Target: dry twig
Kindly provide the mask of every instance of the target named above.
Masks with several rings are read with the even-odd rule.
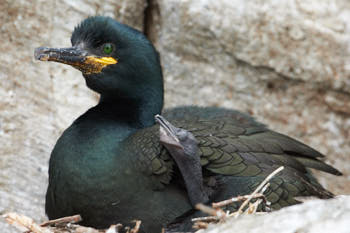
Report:
[[[115,224],[117,225],[112,225],[107,229],[105,233],[119,233],[122,229],[122,224]]]
[[[246,205],[250,202],[250,200],[254,198],[254,197],[260,190],[264,188],[264,187],[267,183],[268,182],[277,174],[283,170],[285,168],[282,166],[278,168],[265,178],[263,182],[258,186],[250,196],[249,198],[245,200],[238,210],[234,214],[235,217],[238,217],[242,212],[242,211]],[[266,188],[265,189],[266,191]]]
[[[257,210],[259,205],[260,205],[263,200],[261,199],[256,200],[254,203],[249,203],[249,207],[246,209],[244,213],[248,214],[252,214],[256,213]]]
[[[73,223],[78,222],[82,220],[80,215],[69,216],[44,222],[40,225],[34,222],[34,220],[28,217],[14,213],[8,213],[3,216],[9,224],[13,225],[21,231],[23,232],[40,233],[66,233],[70,232],[81,233],[117,233],[121,232],[123,226],[120,224],[112,225],[106,230],[99,230],[89,227],[81,226]],[[125,227],[124,230],[128,233],[138,233],[141,225],[141,221],[135,220],[135,225],[131,230],[130,227]]]
[[[22,231],[29,231],[35,233],[53,233],[52,231],[46,228],[44,228],[35,223],[34,220],[26,216],[15,213],[11,212],[13,213],[8,213],[4,215],[3,216],[7,222]]]
[[[234,202],[236,202],[243,201],[247,199],[252,195],[243,195],[245,196],[241,196],[233,197],[233,198],[218,202],[214,203],[212,203],[212,207],[215,208],[223,207],[228,205]],[[264,194],[258,193],[254,195],[253,198],[265,198]]]
[[[209,223],[200,221],[201,222],[195,222],[193,226],[194,229],[206,229],[208,227]]]
[[[130,233],[138,233],[139,230],[141,225],[141,221],[139,220],[134,220],[135,224],[134,229],[133,227],[130,231]]]
[[[43,227],[46,226],[55,226],[70,223],[76,223],[81,221],[82,219],[80,215],[73,215],[75,216],[70,216],[56,219],[47,221],[39,225]]]
[[[207,216],[205,217],[200,217],[191,219],[192,222],[197,222],[201,221],[208,222],[214,222],[219,220],[220,219],[216,216]]]
[[[201,210],[203,212],[208,214],[212,216],[215,216],[219,218],[224,218],[226,217],[226,213],[223,210],[219,209],[215,209],[211,207],[207,206],[203,204],[198,204],[194,207],[196,207],[196,209]]]
[[[55,227],[54,230],[55,233],[73,233],[103,233],[95,229],[90,227],[86,227],[78,225],[72,224],[67,224],[70,226],[65,226]]]

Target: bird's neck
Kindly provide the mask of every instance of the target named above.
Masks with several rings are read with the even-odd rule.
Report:
[[[102,109],[108,114],[113,117],[117,120],[127,124],[131,125],[136,128],[143,128],[151,126],[155,124],[154,117],[155,115],[160,114],[163,106],[163,92],[159,93],[145,93],[140,97],[135,96],[130,98],[111,95],[101,95],[98,107]]]

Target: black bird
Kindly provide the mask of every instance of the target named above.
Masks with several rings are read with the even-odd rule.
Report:
[[[81,116],[62,134],[52,152],[49,165],[49,183],[46,196],[46,213],[50,219],[81,213],[83,220],[82,225],[104,228],[119,222],[127,225],[134,219],[142,219],[142,232],[154,233],[160,231],[161,227],[171,225],[177,222],[185,221],[198,214],[191,205],[199,200],[218,201],[237,195],[250,193],[270,172],[281,165],[285,166],[284,171],[271,180],[271,185],[266,194],[274,209],[297,203],[295,196],[317,196],[321,198],[329,198],[333,195],[320,186],[306,168],[313,168],[337,175],[342,175],[339,171],[319,160],[323,155],[311,148],[291,138],[270,130],[247,115],[236,111],[219,108],[181,107],[165,111],[162,115],[177,127],[185,129],[196,137],[198,150],[192,156],[197,154],[200,158],[202,178],[195,179],[185,174],[174,161],[173,156],[159,140],[159,125],[155,124],[154,116],[161,113],[163,105],[163,80],[159,57],[153,46],[142,33],[107,17],[98,16],[88,18],[75,28],[71,38],[72,47],[60,49],[46,48],[41,47],[35,50],[35,58],[44,61],[54,61],[71,65],[81,71],[88,87],[100,94],[99,103]],[[187,194],[188,186],[194,181],[212,190],[197,200],[190,200],[192,193]],[[189,223],[175,229],[190,230]]]

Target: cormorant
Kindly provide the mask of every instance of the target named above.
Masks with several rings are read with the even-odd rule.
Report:
[[[75,120],[59,139],[52,152],[49,164],[49,183],[46,196],[46,213],[50,219],[81,213],[84,225],[103,228],[116,223],[128,224],[135,219],[142,220],[142,232],[155,233],[165,226],[178,230],[191,230],[190,224],[175,224],[179,223],[188,223],[190,218],[199,214],[191,206],[199,200],[211,202],[249,193],[272,171],[281,165],[285,166],[284,170],[271,180],[271,185],[266,194],[274,209],[298,203],[293,197],[314,195],[324,199],[334,196],[324,189],[309,172],[306,168],[313,168],[337,175],[342,175],[339,171],[319,160],[323,155],[311,148],[287,136],[272,131],[249,116],[234,110],[212,107],[179,107],[162,112],[163,102],[163,78],[158,54],[153,46],[142,33],[108,17],[98,16],[88,18],[75,28],[71,38],[72,47],[59,49],[41,47],[35,50],[35,59],[53,61],[68,64],[81,71],[88,87],[100,94],[99,103]],[[178,151],[165,140],[159,140],[159,125],[155,124],[154,116],[160,113],[175,126],[187,130],[196,143],[193,151]],[[177,164],[173,157],[182,153],[187,153],[191,156],[199,155],[199,160],[195,158],[193,164],[201,164],[201,171],[198,178],[191,178],[191,171],[186,173],[185,165]],[[205,188],[203,196],[196,199],[196,194]],[[191,191],[191,182],[195,182],[198,186]]]

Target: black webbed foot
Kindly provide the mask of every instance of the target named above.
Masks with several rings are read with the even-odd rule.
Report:
[[[202,166],[201,168],[200,158],[198,154],[198,143],[196,139],[191,132],[184,129],[178,128],[174,126],[163,117],[157,114],[155,117],[156,122],[160,124],[160,143],[165,146],[168,151],[178,166],[184,180],[188,195],[192,205],[194,206],[199,203],[205,203],[209,200],[208,195],[204,187],[203,183]]]

